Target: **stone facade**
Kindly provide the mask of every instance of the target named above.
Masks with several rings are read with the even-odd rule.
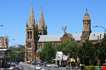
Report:
[[[7,49],[8,47],[8,38],[6,37],[0,37],[0,48]]]
[[[0,38],[0,68],[6,67],[7,62],[6,58],[7,60],[7,56],[8,46],[8,38],[4,36],[3,36],[1,37]]]
[[[34,11],[32,7],[31,9],[28,22],[26,26],[26,38],[25,51],[25,62],[30,63],[34,60],[35,60],[37,47],[37,43],[38,39],[37,41],[38,36],[38,32],[37,28],[38,30],[38,25],[36,23],[34,15]]]
[[[37,43],[38,43],[39,35],[46,35],[47,33],[47,26],[45,24],[43,13],[42,11],[41,14],[41,18],[40,16],[39,27],[35,20],[34,13],[34,11],[33,6],[30,11],[29,19],[26,26],[26,36],[25,49],[25,62],[30,63],[36,59]]]

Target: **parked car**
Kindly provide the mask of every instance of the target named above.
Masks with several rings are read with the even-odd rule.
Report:
[[[39,64],[35,66],[35,69],[37,70],[41,70],[41,66]]]
[[[59,66],[55,64],[46,64],[46,67],[53,67],[57,68]]]

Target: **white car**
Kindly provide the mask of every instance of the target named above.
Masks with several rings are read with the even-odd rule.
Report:
[[[46,64],[46,67],[55,67],[55,68],[59,66],[55,64]]]
[[[40,65],[36,65],[35,68],[37,70],[41,70],[41,66]]]
[[[11,67],[7,69],[12,70],[16,67]]]

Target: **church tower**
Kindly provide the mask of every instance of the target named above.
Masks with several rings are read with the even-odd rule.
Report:
[[[33,7],[31,7],[29,18],[26,26],[26,38],[25,51],[25,62],[30,63],[34,60],[35,60],[36,56],[37,45],[38,37],[38,26],[35,21],[34,12]]]
[[[39,22],[38,31],[39,35],[47,35],[47,25],[45,24],[44,13],[43,15],[43,10],[41,10],[41,13]]]
[[[81,42],[82,40],[83,42],[87,40],[89,40],[89,38],[91,31],[91,21],[90,16],[87,9],[86,8],[85,16],[84,14],[83,21],[83,30],[81,38]]]

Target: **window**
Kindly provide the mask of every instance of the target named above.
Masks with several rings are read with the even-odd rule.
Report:
[[[28,38],[32,39],[32,31],[29,32],[30,37]]]
[[[29,40],[29,32],[27,32],[27,37]]]
[[[28,31],[27,33],[27,37],[28,39],[32,39],[32,31]]]
[[[28,48],[31,48],[31,43],[27,43]]]

